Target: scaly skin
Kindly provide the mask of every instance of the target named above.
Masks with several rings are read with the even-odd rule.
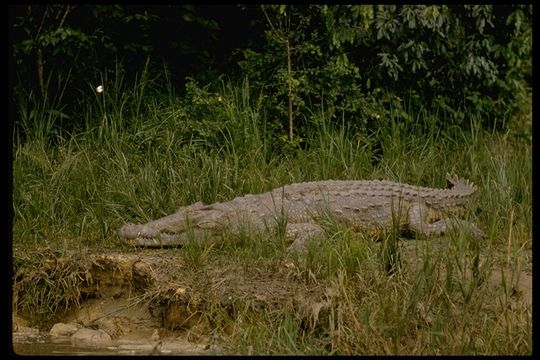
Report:
[[[299,183],[282,186],[266,193],[238,197],[226,202],[205,205],[200,202],[180,208],[176,213],[141,225],[126,224],[119,230],[119,234],[124,243],[135,246],[150,247],[175,246],[182,245],[190,233],[196,236],[226,227],[236,233],[247,226],[255,230],[264,230],[285,223],[287,236],[293,240],[293,247],[298,250],[302,249],[306,241],[325,232],[319,224],[321,217],[329,216],[351,228],[355,231],[372,233],[391,228],[398,224],[401,229],[409,229],[415,233],[427,236],[443,235],[452,229],[464,228],[475,238],[482,238],[486,235],[473,224],[456,218],[463,215],[465,206],[470,200],[477,187],[467,180],[447,175],[452,189],[435,189],[382,180],[371,180],[343,181],[333,180]]]

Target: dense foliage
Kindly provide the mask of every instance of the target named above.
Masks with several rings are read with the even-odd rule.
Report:
[[[406,117],[407,109],[446,112],[444,126],[450,124],[467,125],[470,113],[480,114],[486,127],[504,126],[526,101],[531,86],[532,36],[532,5],[333,5],[211,6],[29,5],[10,7],[10,66],[15,69],[11,85],[19,88],[15,96],[27,98],[29,93],[34,93],[37,101],[46,101],[57,110],[67,106],[61,126],[69,128],[79,120],[66,114],[74,111],[73,106],[107,75],[121,69],[131,79],[147,63],[145,71],[150,74],[163,73],[163,65],[180,91],[184,91],[184,78],[189,75],[203,83],[219,84],[220,75],[242,79],[247,77],[261,95],[268,119],[275,135],[289,133],[303,136],[313,123],[313,111],[321,111],[333,121],[346,122],[362,131],[377,128],[378,121],[385,121],[391,108],[401,110]]]
[[[448,111],[451,120],[460,124],[468,119],[466,115],[471,112],[482,114],[485,119],[485,125],[492,126],[512,114],[531,83],[531,7],[478,5],[471,6],[421,5],[387,5],[315,6],[299,7],[283,6],[263,6],[269,26],[266,32],[266,43],[257,51],[250,49],[244,50],[245,59],[242,63],[243,73],[267,88],[265,93],[272,94],[273,109],[278,117],[285,117],[284,99],[287,95],[287,80],[292,83],[295,112],[298,117],[308,117],[313,106],[323,107],[331,117],[360,122],[363,126],[371,119],[386,115],[388,108],[384,102],[381,109],[381,94],[394,93],[391,105],[402,107],[401,99],[407,97],[415,108],[441,108]],[[288,75],[283,37],[291,43],[293,71]]]

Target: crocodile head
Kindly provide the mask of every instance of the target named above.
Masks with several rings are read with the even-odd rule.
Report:
[[[173,232],[156,229],[147,225],[140,225],[129,223],[120,228],[118,234],[123,243],[131,246],[154,247],[162,247],[181,246],[189,236],[185,231]]]

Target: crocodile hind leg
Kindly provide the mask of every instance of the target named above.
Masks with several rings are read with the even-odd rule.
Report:
[[[467,230],[470,234],[472,236],[478,239],[482,239],[486,238],[486,234],[474,224],[464,220],[449,218],[442,219],[432,222],[428,221],[430,211],[432,211],[422,204],[413,204],[409,210],[408,217],[408,225],[410,229],[416,233],[428,236],[434,236],[447,234],[449,231],[463,229]]]

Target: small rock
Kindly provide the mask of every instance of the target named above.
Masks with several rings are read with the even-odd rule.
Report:
[[[23,342],[30,341],[33,339],[37,339],[40,335],[40,333],[38,329],[24,326],[18,326],[16,331],[14,332],[13,333],[13,341],[16,342]]]
[[[49,332],[50,335],[54,337],[65,337],[73,335],[76,331],[80,329],[82,327],[78,324],[72,323],[67,324],[61,323],[56,323],[51,329]]]
[[[102,330],[94,330],[85,328],[81,328],[74,333],[71,337],[71,345],[79,347],[92,347],[96,348],[110,346],[112,340],[109,334]]]
[[[113,339],[118,337],[124,334],[127,330],[126,322],[124,319],[116,317],[107,318],[101,319],[95,322],[98,328],[104,331],[110,335]]]
[[[36,336],[39,335],[39,329],[23,326],[19,326],[17,332],[24,335]]]
[[[153,333],[150,338],[151,341],[156,341],[160,340],[159,332],[158,329],[155,329]]]

